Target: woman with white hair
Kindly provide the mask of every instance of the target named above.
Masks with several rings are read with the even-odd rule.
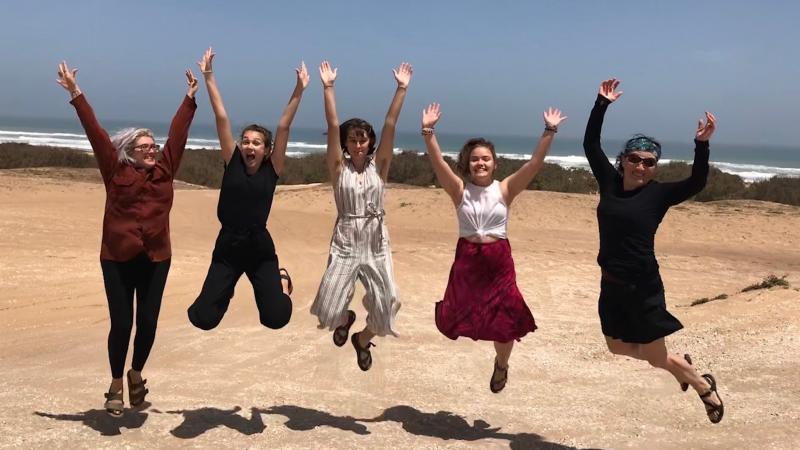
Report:
[[[186,71],[188,89],[172,121],[163,151],[156,143],[152,131],[142,128],[123,129],[111,138],[100,125],[76,81],[76,69],[70,69],[65,61],[58,66],[58,84],[67,90],[91,145],[106,189],[106,199],[100,257],[111,322],[107,346],[112,376],[104,407],[111,416],[120,417],[124,410],[122,377],[134,316],[133,298],[136,294],[136,331],[131,369],[127,373],[128,391],[131,407],[142,404],[148,391],[141,374],[153,344],[163,292],[171,261],[169,215],[173,201],[173,181],[181,160],[196,107],[194,97],[198,84],[191,70]]]

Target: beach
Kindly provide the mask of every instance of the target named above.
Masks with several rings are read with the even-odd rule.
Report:
[[[144,408],[113,420],[102,411],[103,395],[110,379],[106,349],[108,313],[99,262],[100,235],[105,193],[96,169],[0,169],[0,311],[0,364],[4,377],[0,398],[0,448],[424,448],[671,449],[796,448],[800,397],[800,207],[748,200],[684,203],[670,209],[655,240],[669,309],[686,327],[667,339],[670,351],[691,354],[700,373],[714,373],[727,411],[721,424],[711,425],[696,394],[683,392],[668,372],[607,352],[596,313],[600,271],[595,261],[598,247],[595,195],[524,191],[512,204],[509,233],[520,288],[540,329],[522,339],[511,356],[508,386],[498,395],[488,391],[494,352],[490,343],[446,339],[435,327],[432,308],[443,295],[457,240],[457,222],[448,196],[440,189],[392,185],[387,189],[386,210],[400,301],[396,338],[377,339],[370,372],[359,371],[351,344],[338,349],[308,311],[325,267],[336,212],[329,184],[278,186],[268,225],[281,262],[293,275],[293,320],[281,331],[260,326],[251,286],[243,276],[221,326],[206,333],[191,326],[185,314],[204,281],[219,224],[216,219],[218,191],[177,182],[171,221],[173,260],[164,296],[155,346],[143,373],[151,390]],[[769,275],[785,276],[791,287],[739,292]],[[364,326],[360,284],[352,306],[358,315],[353,331]],[[721,295],[729,297],[690,307],[694,300]]]

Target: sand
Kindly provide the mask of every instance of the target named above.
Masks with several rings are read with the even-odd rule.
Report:
[[[509,234],[521,289],[540,327],[516,346],[511,358],[508,387],[498,395],[488,391],[494,353],[490,343],[447,339],[434,328],[433,307],[444,291],[457,237],[457,223],[449,199],[442,190],[392,185],[387,193],[387,216],[402,307],[396,324],[401,337],[377,339],[372,370],[360,372],[351,346],[334,347],[329,333],[318,329],[309,309],[324,269],[335,214],[330,185],[279,187],[269,224],[282,263],[294,276],[294,314],[288,327],[270,331],[259,324],[251,286],[243,277],[221,326],[207,333],[190,326],[185,311],[201,289],[219,225],[215,216],[218,191],[179,184],[171,217],[173,262],[163,301],[156,344],[144,372],[150,391],[145,407],[113,420],[102,411],[102,395],[110,380],[106,349],[108,314],[99,264],[100,231],[105,194],[95,169],[0,170],[0,365],[3,377],[0,392],[0,448],[553,448],[698,448],[797,448],[800,423],[800,291],[800,208],[755,201],[686,203],[672,209],[661,226],[656,243],[670,309],[686,326],[666,341],[673,352],[690,352],[699,370],[715,374],[727,409],[722,424],[710,425],[696,393],[683,393],[668,372],[607,352],[596,313],[598,290],[596,196],[526,191],[513,203]],[[738,292],[770,274],[785,275],[792,288]],[[353,330],[364,325],[359,288],[353,305],[359,317]],[[689,307],[693,300],[725,293],[729,298]]]

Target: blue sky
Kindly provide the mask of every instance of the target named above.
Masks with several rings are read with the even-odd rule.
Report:
[[[715,112],[721,122],[716,140],[729,143],[765,143],[798,147],[795,127],[800,120],[800,54],[799,7],[795,2],[775,1],[756,2],[724,1],[688,2],[602,1],[318,2],[194,1],[190,2],[120,1],[29,1],[4,2],[0,41],[0,116],[72,117],[66,94],[55,82],[57,61],[64,59],[79,69],[78,81],[101,118],[161,121],[170,119],[184,90],[183,70],[194,65],[209,44],[216,49],[215,71],[229,114],[235,123],[260,122],[273,128],[294,84],[293,68],[304,58],[313,76],[294,125],[304,127],[323,127],[322,95],[316,67],[324,57],[340,69],[337,90],[340,117],[361,116],[379,126],[395,86],[390,69],[403,60],[414,64],[414,77],[398,128],[416,131],[421,109],[430,101],[442,102],[440,130],[476,134],[533,134],[542,128],[541,111],[549,105],[562,108],[570,118],[560,133],[572,137],[581,135],[600,80],[613,75],[623,80],[624,97],[611,108],[604,135],[616,139],[641,131],[665,140],[691,140],[694,125],[705,109]],[[196,122],[210,123],[214,120],[202,85]]]

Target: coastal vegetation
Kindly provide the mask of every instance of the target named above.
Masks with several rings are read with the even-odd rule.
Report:
[[[706,188],[695,197],[695,201],[708,201],[746,199],[759,200],[800,206],[800,178],[777,177],[748,184],[738,176],[726,173],[712,167]],[[40,167],[70,167],[77,168],[96,167],[96,162],[91,153],[80,150],[12,143],[0,144],[0,169]],[[547,162],[527,189],[572,193],[597,193],[596,180],[588,170],[577,168],[566,168]],[[187,150],[176,178],[185,182],[217,189],[221,183],[223,168],[222,161],[217,150]],[[389,182],[421,186],[437,186],[436,179],[426,155],[413,151],[404,151],[393,158],[389,176]],[[288,158],[279,184],[303,184],[328,182],[328,173],[323,152],[305,156]],[[680,162],[673,162],[659,166],[657,180],[662,181],[673,181],[685,178],[690,174],[691,165]],[[501,157],[498,161],[496,178],[501,179],[519,168],[526,161]],[[454,167],[455,161],[446,157],[447,162]]]

